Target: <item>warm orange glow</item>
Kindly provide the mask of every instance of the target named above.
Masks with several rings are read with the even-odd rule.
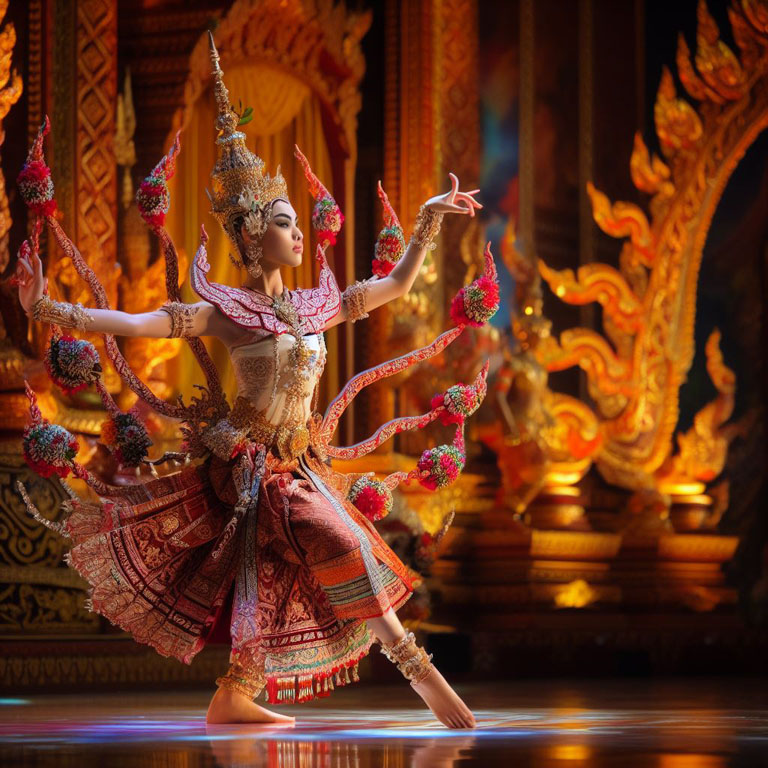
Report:
[[[547,756],[556,760],[587,760],[592,757],[592,751],[588,746],[581,744],[565,744],[561,745],[556,745],[547,750]]]
[[[555,597],[555,603],[558,608],[582,608],[594,602],[597,598],[597,594],[584,579],[579,579],[565,585],[559,589]]]
[[[725,757],[717,755],[668,753],[659,755],[658,768],[720,768],[728,764]]]

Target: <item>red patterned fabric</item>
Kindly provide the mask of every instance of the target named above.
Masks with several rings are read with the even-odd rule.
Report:
[[[258,596],[256,642],[232,650],[241,668],[255,679],[265,675],[270,698],[276,702],[306,700],[350,679],[348,672],[368,650],[372,641],[364,620],[404,604],[414,588],[408,571],[371,525],[328,481],[332,471],[307,456],[295,472],[267,472],[261,484],[257,513],[255,571]],[[214,556],[236,499],[232,477],[233,464],[213,458],[204,464],[137,487],[130,499],[104,500],[99,505],[74,499],[63,530],[74,542],[68,561],[91,585],[93,609],[161,653],[189,663],[206,642],[221,610],[227,608],[242,553],[243,528]],[[236,600],[231,618],[233,627],[238,617]]]

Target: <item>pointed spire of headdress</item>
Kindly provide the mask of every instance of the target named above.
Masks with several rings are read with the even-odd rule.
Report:
[[[212,75],[214,79],[214,95],[217,107],[216,128],[225,136],[229,136],[236,132],[238,118],[232,109],[228,90],[224,82],[223,75],[220,65],[220,58],[214,42],[213,34],[209,29],[208,33],[209,43],[209,51],[212,67]]]
[[[212,212],[233,242],[237,243],[234,220],[237,216],[266,211],[267,206],[277,198],[287,198],[287,187],[281,174],[272,177],[264,173],[264,162],[248,149],[245,142],[245,134],[237,130],[240,117],[231,105],[229,93],[224,81],[219,55],[214,42],[213,35],[209,30],[209,47],[214,83],[214,95],[217,108],[216,127],[219,132],[216,142],[217,148],[217,159],[211,175],[212,191],[208,195],[212,205]],[[261,215],[262,224],[266,225],[266,217]]]

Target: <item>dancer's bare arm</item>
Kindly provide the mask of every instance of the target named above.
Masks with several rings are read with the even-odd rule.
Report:
[[[43,274],[42,261],[36,253],[20,254],[16,274],[20,302],[27,315],[51,322],[55,322],[64,327],[76,327],[82,330],[132,337],[167,338],[173,333],[179,336],[183,326],[183,335],[196,336],[217,336],[226,340],[235,331],[222,315],[208,302],[177,306],[175,327],[172,312],[160,309],[150,312],[133,314],[121,311],[90,308],[56,302],[41,305],[40,300],[44,297],[47,281]]]
[[[402,257],[388,276],[366,282],[363,286],[360,309],[366,313],[406,294],[411,288],[424,261],[429,244],[417,237],[412,237]],[[477,189],[466,192],[459,192],[459,179],[452,172],[450,175],[452,187],[448,193],[431,198],[424,207],[440,217],[447,212],[475,216],[475,210],[483,207],[474,199]],[[349,311],[348,302],[344,302],[341,312],[327,325],[327,328],[349,319]]]

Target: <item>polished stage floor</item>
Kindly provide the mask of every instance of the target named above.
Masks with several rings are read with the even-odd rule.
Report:
[[[473,766],[515,768],[607,766],[626,768],[718,768],[727,766],[768,767],[768,680],[720,679],[705,680],[503,681],[459,687],[478,718],[478,728],[470,733],[445,730],[423,709],[407,685],[388,688],[362,682],[309,705],[279,708],[298,717],[294,728],[240,726],[207,728],[203,719],[209,692],[184,691],[8,697],[0,699],[0,765],[75,768],[89,766],[132,767],[268,766],[272,768],[438,768]]]

